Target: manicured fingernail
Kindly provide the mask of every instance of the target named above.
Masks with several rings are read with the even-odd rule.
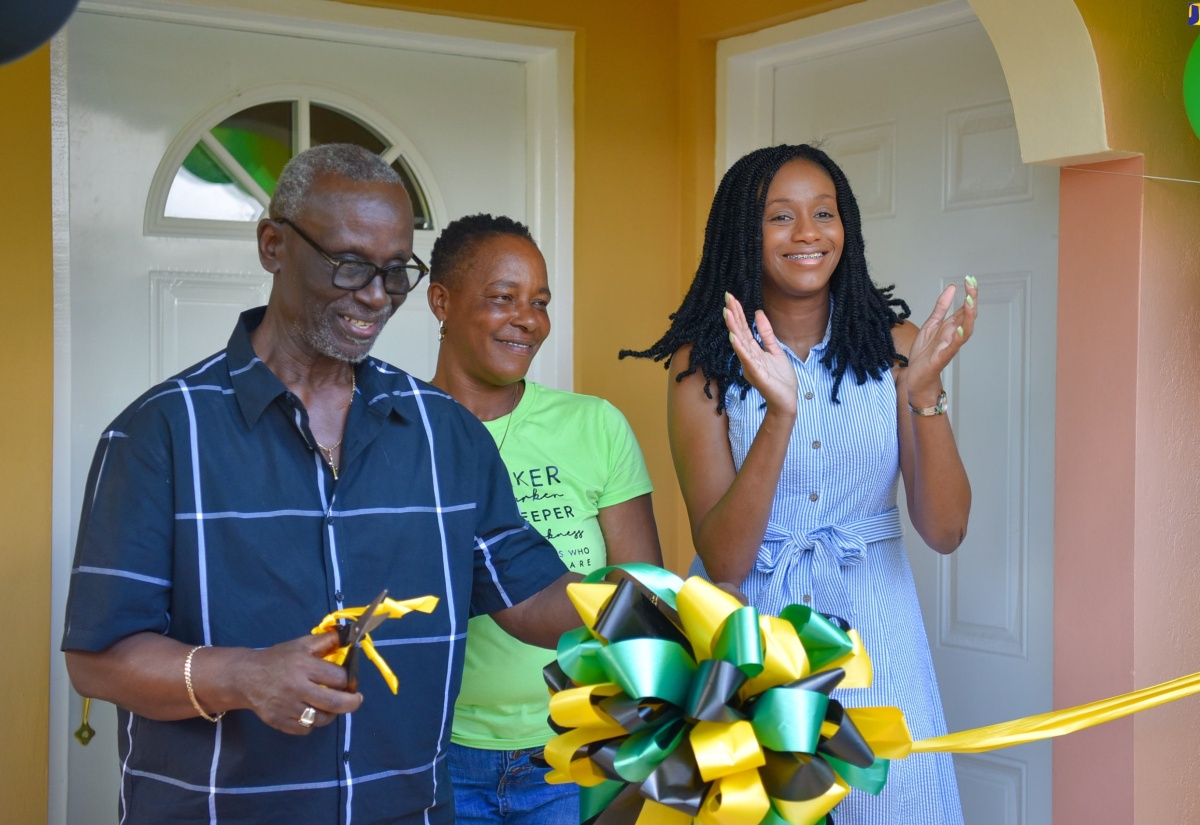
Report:
[[[977,287],[977,280],[974,276],[968,275],[965,277],[965,281],[969,286],[973,287]]]
[[[969,295],[967,295],[965,301],[966,305],[969,307],[974,307],[975,303],[974,299]]]
[[[728,307],[723,307],[722,309],[723,319],[728,320],[730,316],[730,312]]]
[[[724,301],[729,302],[732,297],[730,293],[726,291],[724,294]]]
[[[964,335],[964,331],[962,326],[958,326],[957,329],[957,334],[961,339]]]
[[[732,332],[731,331],[728,335],[731,344],[735,342],[735,338]]]

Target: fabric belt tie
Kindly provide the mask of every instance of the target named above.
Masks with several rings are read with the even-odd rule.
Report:
[[[768,525],[754,568],[769,575],[763,606],[776,613],[786,604],[784,595],[787,585],[799,579],[803,565],[811,565],[813,592],[820,597],[812,606],[821,613],[838,616],[854,626],[854,605],[845,583],[843,569],[860,564],[865,558],[867,545],[883,540],[901,537],[903,532],[897,508],[844,525],[826,525],[804,533],[792,533],[773,524]]]

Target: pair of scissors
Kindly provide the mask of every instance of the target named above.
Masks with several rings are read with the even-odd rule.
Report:
[[[357,690],[358,682],[358,665],[361,640],[387,618],[388,614],[379,610],[388,592],[386,587],[364,610],[354,622],[336,626],[341,647],[348,648],[342,664],[347,674],[347,690],[353,692]]]

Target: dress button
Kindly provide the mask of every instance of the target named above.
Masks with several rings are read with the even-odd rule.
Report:
[[[811,595],[807,594],[805,594],[802,598],[803,603],[807,604],[812,602],[811,601]]]
[[[811,445],[814,450],[820,448],[821,444],[822,443],[818,440],[814,440]]]
[[[809,391],[804,394],[804,398],[807,400],[812,400],[814,396],[814,394],[810,391]]]
[[[810,495],[810,501],[814,502],[818,501],[819,497],[818,493],[814,492],[813,491]]]

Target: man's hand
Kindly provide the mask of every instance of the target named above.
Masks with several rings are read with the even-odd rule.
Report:
[[[306,734],[313,728],[329,724],[338,715],[352,712],[362,706],[363,694],[346,692],[346,671],[341,667],[322,658],[338,648],[337,633],[327,632],[299,638],[241,657],[235,665],[234,679],[242,696],[240,705],[251,710],[270,726],[287,733]],[[313,725],[305,727],[298,720],[308,706],[316,711]]]
[[[345,669],[321,658],[338,647],[337,634],[324,633],[300,637],[265,649],[206,647],[196,650],[192,658],[191,678],[196,701],[210,716],[230,710],[250,709],[271,727],[300,736],[362,706],[362,694],[347,692]],[[100,653],[69,651],[65,655],[72,683],[80,694],[111,702],[144,717],[166,722],[200,716],[188,695],[183,676],[184,661],[193,647],[149,631],[124,638]],[[313,707],[316,716],[310,728],[298,721],[307,707]]]

